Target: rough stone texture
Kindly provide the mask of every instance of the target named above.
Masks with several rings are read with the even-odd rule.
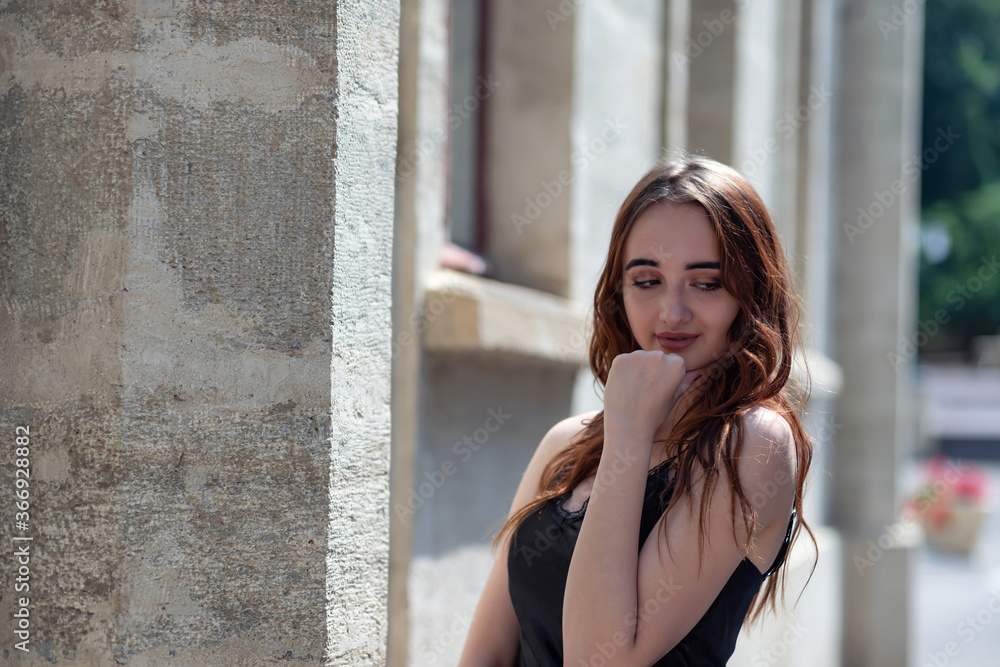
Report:
[[[0,525],[0,541],[11,546],[14,534],[32,536],[29,589],[33,655],[54,662],[73,660],[88,664],[107,664],[112,658],[119,602],[117,598],[124,555],[122,502],[123,456],[120,352],[123,315],[124,238],[127,221],[131,159],[125,139],[130,79],[126,70],[112,65],[88,80],[78,81],[71,67],[63,76],[52,63],[60,58],[85,58],[94,51],[115,51],[129,40],[127,26],[114,16],[115,5],[54,8],[45,3],[10,3],[0,20],[0,51],[3,61],[0,89],[0,283],[4,307],[0,309],[0,407],[0,428],[11,446],[16,425],[31,428],[30,530],[15,532],[11,517]],[[15,604],[13,568],[5,567],[0,575],[0,616],[8,629]],[[7,446],[0,481],[6,503],[13,503],[14,470]],[[5,661],[14,660],[13,636],[6,630],[0,656]],[[32,58],[41,50],[48,58]]]
[[[326,605],[328,665],[384,665],[387,640],[387,585],[389,558],[389,497],[392,244],[396,142],[399,0],[379,0],[366,2],[339,2],[337,12],[338,65],[336,158],[335,257],[332,287],[333,349],[330,391],[333,397]]]
[[[73,664],[268,664],[284,660],[319,665],[328,651],[334,664],[380,664],[384,655],[388,474],[389,287],[398,13],[395,2],[353,3],[342,17],[335,3],[139,2],[10,2],[0,17],[0,364],[0,428],[32,427],[32,657]],[[361,653],[343,648],[347,622],[374,630]],[[13,612],[11,569],[0,574],[0,616]],[[3,466],[1,488],[12,489],[12,468]],[[352,79],[337,88],[337,60]],[[2,522],[0,541],[10,545],[12,526]],[[1,660],[17,659],[5,642]]]

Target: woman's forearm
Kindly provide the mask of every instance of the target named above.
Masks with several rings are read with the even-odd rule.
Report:
[[[633,429],[606,424],[604,448],[593,488],[569,568],[563,606],[563,637],[565,665],[591,664],[589,659],[610,641],[615,648],[620,662],[634,645],[637,611],[638,540],[652,438]]]

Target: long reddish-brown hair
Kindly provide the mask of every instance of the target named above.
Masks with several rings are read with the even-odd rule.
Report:
[[[803,517],[803,485],[812,460],[812,443],[797,413],[808,397],[808,373],[803,387],[789,385],[794,352],[798,345],[798,308],[785,256],[766,206],[746,179],[731,168],[703,156],[683,155],[657,164],[640,179],[620,208],[612,231],[609,252],[594,296],[593,329],[589,345],[589,362],[595,378],[604,386],[614,357],[640,349],[626,320],[622,296],[624,247],[632,227],[641,214],[654,204],[690,204],[702,207],[711,222],[719,246],[721,282],[739,303],[739,311],[728,332],[729,347],[699,382],[700,394],[673,428],[664,445],[665,454],[674,457],[675,479],[666,512],[692,491],[696,471],[705,476],[700,509],[699,550],[703,549],[708,505],[719,476],[732,486],[733,516],[742,516],[747,535],[753,536],[758,519],[737,473],[736,463],[743,449],[743,418],[748,409],[759,404],[777,412],[791,425],[798,462],[794,505],[797,517],[792,530],[793,542],[804,528],[815,545],[815,537]],[[600,411],[545,467],[537,497],[507,519],[494,541],[494,548],[525,519],[551,500],[569,493],[597,470],[604,443],[604,414]],[[746,619],[751,624],[769,607],[775,610],[779,587],[785,587],[785,568],[781,568],[756,595]],[[751,536],[747,554],[756,549]]]

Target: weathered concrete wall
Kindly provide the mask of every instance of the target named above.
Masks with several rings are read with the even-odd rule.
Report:
[[[116,616],[121,613],[121,566],[128,550],[125,509],[121,501],[127,463],[123,443],[121,348],[124,319],[125,252],[131,157],[126,140],[131,78],[118,57],[98,61],[94,53],[122,54],[134,39],[130,25],[93,6],[60,21],[44,3],[6,6],[0,40],[2,115],[0,211],[0,272],[4,305],[0,310],[0,378],[0,430],[4,435],[4,463],[1,474],[5,517],[0,532],[5,551],[0,576],[3,659],[11,662],[19,652],[14,647],[14,537],[31,537],[25,582],[31,587],[16,594],[28,598],[30,654],[57,661],[70,657],[92,665],[111,662],[116,641]],[[14,494],[13,443],[17,425],[30,429],[29,515],[26,529],[13,526]],[[61,61],[76,62],[79,66],[60,67]]]
[[[0,309],[0,429],[10,435],[18,424],[31,428],[31,603],[31,656],[75,664],[266,664],[285,659],[306,663],[377,664],[384,660],[387,551],[389,316],[398,6],[391,2],[335,3],[177,2],[8,3],[0,22],[0,286],[4,307]],[[0,616],[14,611],[12,570],[5,567],[0,579]],[[2,489],[13,489],[11,466],[3,466]],[[17,659],[5,631],[3,661]],[[22,534],[4,521],[0,541]],[[348,635],[348,619],[363,637]]]

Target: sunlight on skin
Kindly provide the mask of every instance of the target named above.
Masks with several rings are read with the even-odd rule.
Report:
[[[633,335],[643,350],[676,354],[683,359],[688,372],[703,369],[723,357],[729,345],[728,332],[739,311],[739,303],[722,285],[718,245],[712,224],[702,208],[692,204],[677,205],[661,203],[648,208],[636,221],[624,246],[623,300],[626,317]],[[655,435],[656,440],[667,436],[677,415],[685,411],[687,401],[677,400]]]

